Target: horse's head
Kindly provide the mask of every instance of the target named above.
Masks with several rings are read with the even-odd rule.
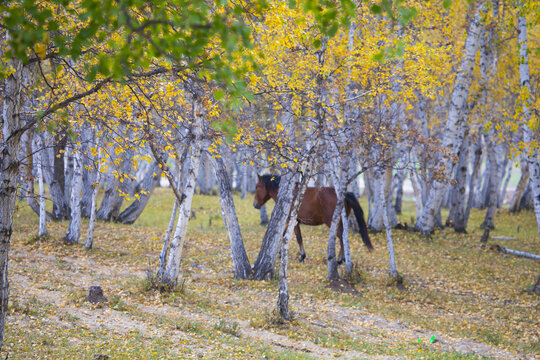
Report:
[[[260,209],[270,198],[270,195],[264,182],[262,177],[258,174],[258,181],[256,185],[253,205],[256,209]]]

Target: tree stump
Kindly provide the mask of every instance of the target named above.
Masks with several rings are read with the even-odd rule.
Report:
[[[108,300],[103,294],[103,289],[99,286],[92,286],[89,288],[89,292],[86,298],[86,301],[88,301],[93,304],[101,303],[103,302],[107,302]]]

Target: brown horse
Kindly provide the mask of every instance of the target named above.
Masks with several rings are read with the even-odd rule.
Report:
[[[294,229],[301,253],[299,261],[302,263],[306,256],[299,224],[315,226],[325,224],[330,227],[337,200],[337,196],[333,187],[308,187],[305,192],[297,216],[298,224]],[[280,177],[275,175],[264,175],[258,177],[253,205],[257,210],[271,198],[276,201],[279,189]],[[373,249],[368,233],[362,208],[353,193],[347,192],[345,196],[345,209],[348,217],[352,208],[359,226],[359,232],[362,236],[362,240],[369,250]],[[343,226],[341,220],[340,221],[337,234],[340,240],[341,246],[338,261],[338,263],[342,263],[344,259],[344,253],[342,237]]]

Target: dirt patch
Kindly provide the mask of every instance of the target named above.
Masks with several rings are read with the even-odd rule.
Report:
[[[329,285],[326,287],[336,292],[339,292],[352,295],[358,295],[359,293],[350,283],[342,279],[338,279],[331,281]]]

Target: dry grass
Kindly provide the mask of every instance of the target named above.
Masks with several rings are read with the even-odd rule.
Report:
[[[148,286],[146,270],[156,268],[162,239],[174,199],[166,189],[157,189],[141,218],[132,226],[99,222],[95,230],[95,249],[86,252],[83,246],[65,246],[60,241],[67,228],[66,222],[49,224],[50,235],[45,239],[36,239],[37,217],[21,202],[16,212],[10,271],[12,290],[11,305],[4,349],[14,359],[90,359],[95,354],[108,354],[113,359],[224,358],[316,358],[361,353],[367,356],[395,356],[402,358],[459,359],[477,357],[464,354],[452,339],[469,339],[490,345],[497,350],[519,351],[524,356],[533,357],[540,352],[538,321],[539,298],[525,290],[534,283],[539,271],[538,262],[493,252],[480,246],[482,211],[473,211],[468,234],[460,236],[447,228],[429,238],[405,231],[394,231],[397,266],[405,281],[406,290],[401,291],[389,285],[385,235],[372,235],[375,251],[366,252],[357,234],[351,240],[351,251],[358,270],[351,279],[358,294],[337,293],[327,286],[325,258],[327,229],[302,227],[308,259],[303,263],[290,261],[289,282],[291,308],[296,314],[295,321],[287,326],[272,325],[271,316],[277,297],[277,281],[259,282],[233,280],[228,238],[221,217],[218,197],[197,195],[192,205],[197,218],[191,220],[183,260],[183,290],[163,294]],[[502,209],[496,219],[497,228],[491,235],[512,236],[517,240],[495,241],[502,246],[539,253],[539,238],[533,213],[511,214]],[[251,200],[234,197],[249,258],[255,260],[265,230],[258,223],[258,212],[252,208]],[[111,302],[99,309],[84,302],[84,292],[91,285],[101,285]],[[415,205],[406,203],[401,221],[410,221]],[[432,334],[446,340],[431,345],[425,342]],[[297,244],[291,244],[292,258],[296,256]],[[395,320],[405,325],[392,329]],[[298,347],[301,342],[309,342],[305,349]],[[417,327],[420,335],[410,334]]]

